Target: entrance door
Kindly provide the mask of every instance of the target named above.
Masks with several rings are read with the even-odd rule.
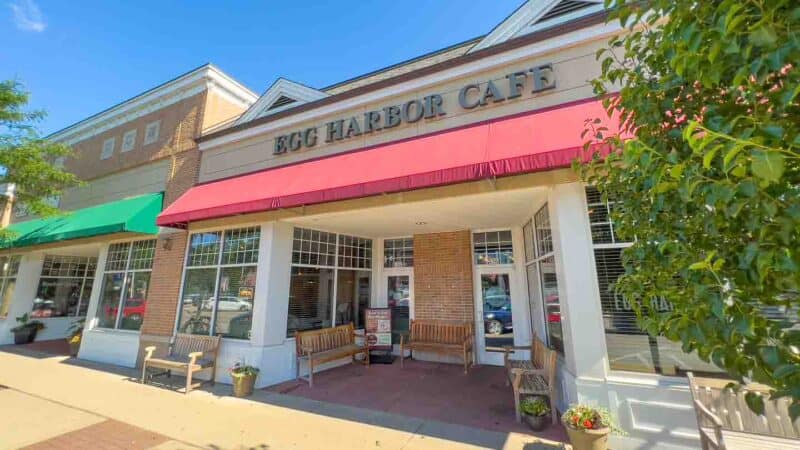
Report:
[[[391,311],[392,325],[392,344],[399,345],[401,334],[408,333],[410,320],[413,316],[413,268],[393,268],[384,270],[384,292],[387,304]]]
[[[503,365],[503,346],[514,346],[514,335],[512,306],[515,302],[511,297],[518,295],[514,286],[514,273],[512,268],[481,267],[476,270],[475,288],[476,308],[476,325],[477,349],[476,355],[479,363],[484,364]]]

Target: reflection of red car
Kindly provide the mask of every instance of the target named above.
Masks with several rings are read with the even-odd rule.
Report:
[[[561,319],[560,312],[550,312],[552,313],[548,313],[547,317],[548,323],[560,323]]]
[[[146,307],[146,299],[127,299],[122,312],[122,318],[134,321],[141,321],[145,313]],[[107,307],[107,313],[109,317],[116,317],[118,308],[114,307]]]

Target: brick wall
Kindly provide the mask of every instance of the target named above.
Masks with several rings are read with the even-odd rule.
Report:
[[[437,319],[467,321],[474,321],[473,278],[471,240],[471,232],[467,230],[452,232],[414,235],[414,275],[415,319]]]

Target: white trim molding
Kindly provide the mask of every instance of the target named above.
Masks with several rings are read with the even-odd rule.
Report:
[[[108,130],[208,90],[223,94],[229,100],[242,107],[250,107],[257,99],[258,95],[211,64],[205,65],[81,121],[48,136],[50,140],[70,145],[90,138]]]
[[[574,20],[580,17],[603,10],[603,0],[529,0],[496,27],[467,53],[471,53],[506,41],[524,35]],[[547,20],[539,20],[561,3],[591,3],[595,5],[583,7]]]
[[[251,107],[236,120],[235,125],[247,122],[257,118],[272,114],[309,102],[321,99],[329,96],[329,94],[283,78],[278,78]],[[271,107],[280,97],[284,97],[294,100],[290,103],[272,108]]]

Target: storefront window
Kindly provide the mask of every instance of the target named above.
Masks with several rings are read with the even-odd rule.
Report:
[[[399,239],[388,239],[384,240],[384,268],[405,267],[413,267],[413,238],[403,238]]]
[[[473,240],[475,263],[481,265],[510,264],[514,263],[511,230],[502,230],[504,231],[484,232],[473,233]]]
[[[196,334],[217,334],[228,338],[249,339],[251,331],[260,238],[260,228],[256,227],[245,228],[215,232],[195,233],[190,236],[178,326],[178,332]]]
[[[287,326],[287,336],[293,336],[296,331],[326,328],[352,322],[356,328],[363,326],[364,312],[369,306],[371,288],[372,240],[363,238],[300,228],[294,228],[292,266]]]
[[[622,261],[622,251],[631,244],[618,241],[609,215],[615,203],[603,201],[600,193],[594,187],[586,187],[586,194],[588,213],[592,234],[596,272],[602,310],[610,369],[673,375],[681,375],[688,371],[704,373],[720,373],[720,369],[699,359],[695,353],[688,354],[682,351],[679,343],[673,342],[663,337],[653,337],[644,332],[637,326],[635,315],[629,303],[621,296],[614,292],[614,284],[624,272]],[[653,299],[661,310],[669,310],[672,306],[663,299]]]
[[[141,327],[146,310],[148,293],[153,259],[155,253],[156,239],[110,244],[107,255],[103,278],[103,284],[96,314],[97,326],[101,328],[111,328],[138,331]]]
[[[12,256],[4,256],[0,257],[0,318],[6,318],[11,304],[16,283],[16,278],[18,273],[21,257],[17,255]]]
[[[52,255],[46,255],[44,261],[36,296],[34,300],[31,316],[36,318],[85,316],[88,305],[96,268],[97,258],[87,257]]]
[[[561,319],[559,294],[548,205],[544,204],[534,215],[533,220],[523,227],[523,235],[525,239],[526,261],[526,271],[528,280],[529,298],[537,300],[543,305],[545,325],[547,332],[547,340],[550,346],[563,355],[564,349],[564,340]]]

